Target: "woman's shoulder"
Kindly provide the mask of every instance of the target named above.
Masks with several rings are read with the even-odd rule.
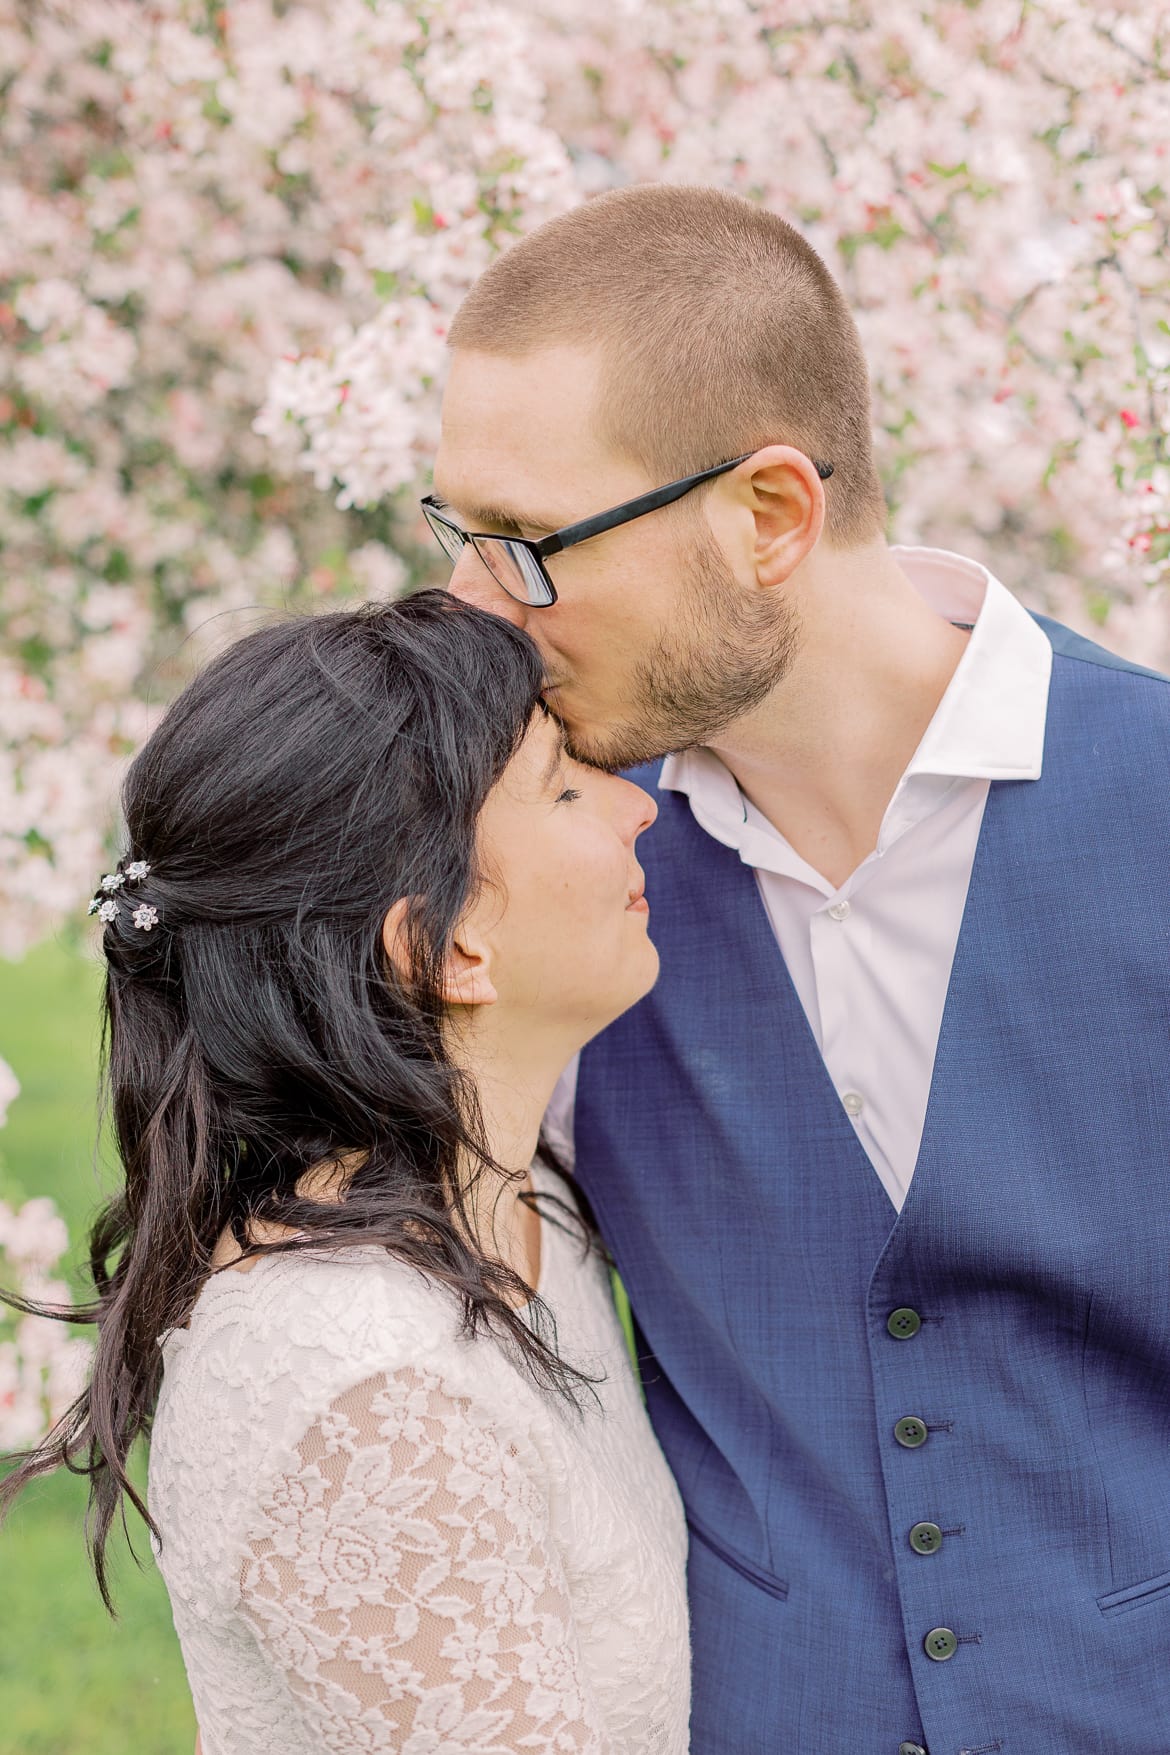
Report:
[[[529,1426],[535,1400],[502,1346],[488,1334],[468,1335],[455,1292],[378,1246],[364,1246],[328,1253],[294,1252],[259,1260],[247,1273],[228,1268],[206,1283],[187,1326],[163,1338],[164,1371],[151,1448],[160,1460],[170,1453],[230,1451],[253,1474],[294,1444],[341,1398],[371,1382],[408,1378],[442,1383],[452,1395],[472,1395],[481,1411],[519,1432]]]
[[[370,1245],[326,1251],[296,1251],[258,1258],[246,1272],[231,1266],[212,1276],[201,1291],[186,1329],[173,1331],[163,1342],[167,1373],[180,1364],[188,1372],[199,1362],[220,1377],[225,1370],[254,1384],[275,1378],[294,1379],[306,1392],[313,1383],[327,1389],[343,1378],[353,1383],[372,1371],[389,1371],[438,1357],[457,1360],[466,1348],[459,1300],[452,1290],[381,1247]]]
[[[264,1492],[303,1469],[305,1446],[314,1457],[345,1447],[355,1419],[384,1445],[394,1443],[398,1426],[418,1421],[423,1403],[441,1406],[447,1426],[491,1430],[539,1467],[534,1401],[501,1347],[488,1336],[467,1336],[459,1299],[452,1291],[376,1245],[331,1252],[293,1252],[259,1258],[247,1272],[228,1267],[206,1282],[186,1327],[162,1337],[164,1375],[151,1436],[150,1506],[163,1541],[159,1560],[170,1585],[212,1614],[233,1602],[240,1548]]]
[[[460,1300],[453,1290],[379,1246],[368,1245],[327,1252],[290,1252],[259,1258],[247,1272],[230,1267],[212,1276],[201,1291],[187,1326],[162,1336],[163,1376],[152,1440],[152,1453],[196,1446],[203,1454],[222,1446],[258,1467],[261,1455],[294,1443],[339,1397],[372,1380],[416,1373],[449,1386],[453,1394],[468,1392],[512,1421],[523,1423],[531,1396],[504,1349],[489,1333],[467,1334]]]

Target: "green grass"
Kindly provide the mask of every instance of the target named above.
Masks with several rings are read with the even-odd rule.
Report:
[[[0,1755],[191,1755],[195,1727],[165,1591],[151,1560],[145,1534],[134,1538],[146,1569],[139,1573],[119,1542],[113,1565],[119,1620],[112,1623],[100,1602],[86,1558],[83,1535],[85,1483],[65,1475],[38,1483],[16,1507],[0,1534]],[[97,971],[81,954],[51,943],[16,965],[0,962],[0,1052],[19,1077],[23,1088],[0,1135],[0,1189],[8,1199],[47,1194],[55,1198],[70,1228],[76,1255],[101,1194],[93,1168],[96,1073]]]

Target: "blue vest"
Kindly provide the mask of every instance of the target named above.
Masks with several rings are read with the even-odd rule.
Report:
[[[640,1332],[648,1404],[690,1518],[695,1755],[897,1755],[902,1742],[948,1755],[1163,1755],[1170,1751],[1170,686],[1046,622],[1055,653],[1042,779],[991,784],[946,1004],[919,1158],[904,1210],[896,1216],[835,1092],[770,929],[751,870],[698,827],[683,796],[659,793],[660,819],[640,843],[663,972],[654,991],[582,1055],[576,1125],[578,1171],[631,1296]],[[656,768],[635,776],[654,791]]]

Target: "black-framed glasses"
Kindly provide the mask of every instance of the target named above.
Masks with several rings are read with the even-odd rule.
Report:
[[[518,601],[532,607],[549,607],[557,602],[557,591],[544,563],[548,557],[677,501],[697,486],[737,467],[752,456],[754,451],[658,488],[583,520],[570,524],[539,540],[508,537],[466,531],[439,498],[430,494],[419,502],[428,524],[453,565],[458,561],[465,547],[470,544],[503,590]],[[826,480],[833,474],[833,464],[813,462],[819,478]]]

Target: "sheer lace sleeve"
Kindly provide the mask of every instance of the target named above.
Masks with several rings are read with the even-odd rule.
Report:
[[[340,1755],[378,1751],[423,1755],[454,1751],[611,1755],[586,1683],[566,1583],[550,1533],[547,1497],[519,1446],[436,1374],[413,1368],[373,1376],[334,1399],[298,1445],[295,1464],[265,1488],[245,1550],[241,1577],[243,1610],[264,1653],[282,1674],[313,1746]]]

